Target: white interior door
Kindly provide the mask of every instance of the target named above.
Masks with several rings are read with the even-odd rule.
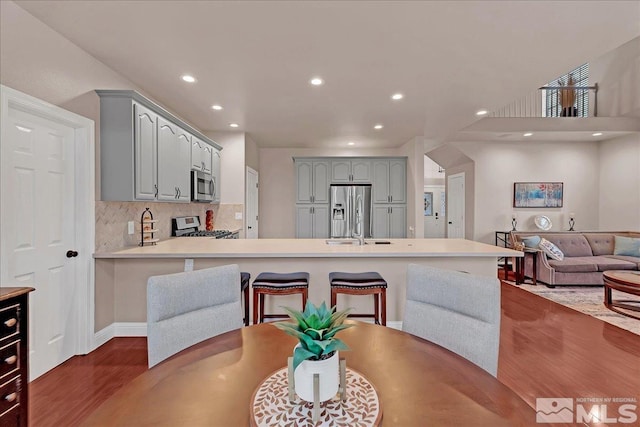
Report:
[[[28,286],[36,289],[29,295],[29,379],[34,379],[76,354],[85,353],[90,350],[92,332],[93,304],[91,256],[93,249],[93,221],[88,229],[87,214],[93,214],[94,196],[88,197],[87,184],[93,189],[93,165],[85,164],[89,157],[93,163],[93,149],[77,149],[76,143],[80,141],[92,147],[93,122],[2,86],[1,180],[2,188],[0,199],[1,262],[0,277],[3,286]],[[70,118],[86,125],[80,132]],[[61,111],[60,117],[48,117],[50,111]],[[81,199],[84,208],[80,210],[76,206]],[[87,182],[78,182],[78,178],[87,178]]]
[[[450,175],[447,179],[447,237],[450,238],[465,238],[465,180],[465,173],[460,173],[458,174]]]
[[[432,193],[431,210],[429,211],[430,215],[424,215],[424,238],[444,238],[446,230],[445,225],[444,204],[445,185],[424,185],[424,193]]]
[[[246,225],[245,236],[249,239],[257,239],[259,234],[258,231],[258,201],[259,187],[258,172],[247,166],[246,181],[246,195],[247,199],[246,208]]]

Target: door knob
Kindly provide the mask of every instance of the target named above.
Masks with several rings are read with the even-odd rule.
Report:
[[[451,220],[450,222],[449,220],[448,224],[452,224]]]
[[[68,258],[77,257],[78,253],[77,251],[69,250],[66,253],[66,257]]]
[[[252,229],[252,227],[250,226],[248,226],[248,229]]]

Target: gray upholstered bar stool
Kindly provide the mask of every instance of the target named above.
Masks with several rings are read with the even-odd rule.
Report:
[[[387,283],[378,272],[353,273],[341,272],[330,272],[329,278],[331,289],[331,307],[337,304],[337,294],[362,295],[374,295],[374,314],[361,314],[359,313],[349,314],[349,317],[373,317],[376,324],[381,324],[386,326],[386,293]]]
[[[253,289],[253,323],[263,322],[265,318],[276,318],[287,317],[287,314],[264,314],[264,300],[266,295],[282,295],[301,294],[302,298],[302,307],[304,310],[308,296],[309,273],[305,272],[285,273],[277,273],[266,272],[258,274],[252,285]]]
[[[243,321],[245,326],[248,326],[250,321],[249,312],[249,289],[250,273],[246,272],[241,272],[241,291],[243,295],[244,313]]]

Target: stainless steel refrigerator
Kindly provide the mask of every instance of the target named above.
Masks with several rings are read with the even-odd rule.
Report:
[[[330,234],[331,238],[350,238],[362,236],[364,238],[371,238],[371,213],[372,209],[371,194],[371,185],[331,185],[330,197]]]

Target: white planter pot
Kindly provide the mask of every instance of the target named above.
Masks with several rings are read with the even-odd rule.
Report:
[[[318,361],[306,360],[301,363],[294,371],[295,391],[300,398],[306,401],[314,402],[313,389],[313,374],[318,373],[319,375],[320,402],[328,400],[335,396],[338,391],[339,385],[339,360],[338,351],[336,351],[333,356],[327,359]]]

